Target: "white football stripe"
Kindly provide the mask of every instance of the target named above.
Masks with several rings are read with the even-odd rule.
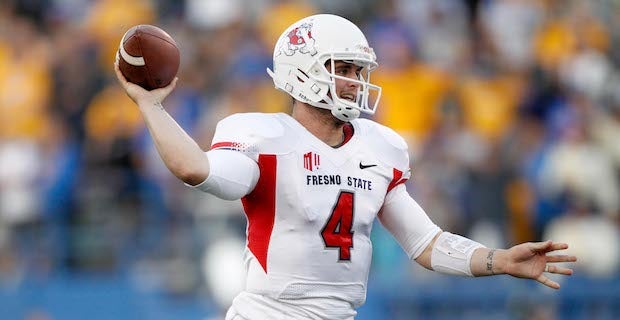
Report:
[[[143,57],[138,57],[132,56],[128,53],[126,51],[123,45],[126,36],[129,31],[128,30],[122,38],[119,47],[119,51],[122,58],[129,64],[135,66],[143,66],[145,65],[145,61]]]

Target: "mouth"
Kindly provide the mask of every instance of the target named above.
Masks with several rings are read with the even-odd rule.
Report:
[[[348,101],[355,102],[356,100],[356,96],[354,94],[348,93],[344,93],[340,95],[340,98]]]

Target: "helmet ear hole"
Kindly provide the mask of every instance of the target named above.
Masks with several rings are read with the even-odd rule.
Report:
[[[301,83],[305,83],[309,78],[309,77],[306,73],[299,69],[297,69],[297,78]],[[299,76],[301,75],[299,74],[303,75],[303,78]]]

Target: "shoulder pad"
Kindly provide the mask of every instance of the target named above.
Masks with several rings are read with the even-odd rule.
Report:
[[[247,136],[259,136],[265,138],[275,138],[283,135],[284,129],[282,125],[273,114],[261,113],[239,113],[228,116],[218,122],[216,130],[220,131],[221,130],[234,132],[240,136],[246,135]]]
[[[274,150],[273,146],[279,145],[278,141],[284,136],[284,127],[274,114],[262,113],[239,113],[228,116],[218,122],[213,140],[211,145],[211,149],[227,149],[241,151],[250,155],[257,155],[260,153],[277,153],[279,150]]]
[[[402,171],[409,170],[409,156],[407,144],[403,138],[393,130],[388,127],[368,119],[357,119],[356,121],[362,131],[362,133],[369,142],[369,147],[377,154],[379,159],[388,165],[398,169]]]

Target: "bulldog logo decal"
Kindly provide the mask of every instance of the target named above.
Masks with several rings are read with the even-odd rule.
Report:
[[[304,54],[308,53],[313,56],[317,53],[317,51],[314,46],[315,40],[312,35],[311,28],[312,30],[312,23],[304,23],[299,26],[293,29],[287,34],[287,38],[280,48],[280,52],[290,56],[294,55],[297,52]]]

